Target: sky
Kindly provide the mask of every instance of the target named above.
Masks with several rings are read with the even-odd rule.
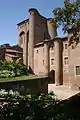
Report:
[[[39,13],[44,16],[48,18],[49,18],[53,17],[52,10],[57,7],[62,7],[64,2],[64,0],[0,0],[0,45],[6,43],[8,43],[12,45],[17,44],[17,38],[18,40],[17,31],[17,23],[18,23],[28,18],[29,14],[28,10],[30,9],[28,8],[34,8],[38,9]],[[61,28],[58,29],[58,34],[59,36],[63,36],[63,34]]]

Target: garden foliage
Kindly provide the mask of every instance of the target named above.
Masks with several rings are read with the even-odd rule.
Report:
[[[24,75],[28,75],[29,73],[27,67],[23,64],[18,61],[8,61],[8,62],[5,60],[1,61],[0,62],[0,78],[7,78],[19,76]]]
[[[80,107],[80,98],[79,96],[63,101],[58,100],[54,94],[53,93],[49,93],[47,94],[43,93],[35,95],[28,94],[24,96],[21,96],[18,92],[14,92],[10,90],[11,91],[7,92],[3,90],[2,89],[2,93],[1,91],[0,94],[4,94],[4,95],[0,95],[1,98],[1,96],[5,99],[2,100],[6,102],[4,102],[0,103],[0,120],[80,120],[80,115],[79,111]]]

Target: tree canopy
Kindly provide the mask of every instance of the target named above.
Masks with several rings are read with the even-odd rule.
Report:
[[[77,38],[79,38],[80,32],[80,0],[76,0],[73,2],[69,1],[71,0],[66,0],[64,1],[64,5],[61,9],[61,7],[57,8],[56,7],[53,11],[54,16],[53,21],[55,21],[57,25],[58,28],[61,24],[62,25],[62,29],[64,32],[65,34],[67,32],[68,34],[70,29],[71,30],[73,34],[73,37],[76,42]]]

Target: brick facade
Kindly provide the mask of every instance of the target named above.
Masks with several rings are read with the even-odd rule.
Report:
[[[7,61],[11,60],[15,60],[20,59],[22,62],[23,56],[23,50],[20,46],[16,45],[12,46],[5,44],[4,45],[0,47],[0,60],[4,60],[5,59]]]
[[[51,18],[46,18],[39,14],[39,13],[36,9],[32,8],[30,9],[29,10],[29,18],[23,21],[18,24],[18,42],[19,46],[23,48],[23,60],[24,64],[30,67],[35,74],[40,75],[49,75],[50,71],[52,73],[51,71],[54,71],[56,85],[60,85],[65,84],[72,87],[72,88],[76,88],[79,89],[80,87],[80,76],[79,72],[80,66],[80,54],[79,56],[80,48],[80,42],[74,49],[74,46],[68,46],[68,42],[69,36],[65,37],[58,37],[57,35],[55,21],[52,25],[51,20]],[[77,73],[75,72],[78,71]]]

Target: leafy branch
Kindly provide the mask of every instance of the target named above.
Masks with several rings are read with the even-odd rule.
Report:
[[[68,33],[72,32],[73,34],[73,38],[72,39],[77,42],[79,42],[80,30],[80,0],[76,0],[73,2],[72,2],[69,0],[65,0],[64,3],[64,7],[60,8],[56,8],[53,10],[54,18],[53,18],[56,22],[58,28],[61,24],[62,25],[62,29],[64,33]]]

